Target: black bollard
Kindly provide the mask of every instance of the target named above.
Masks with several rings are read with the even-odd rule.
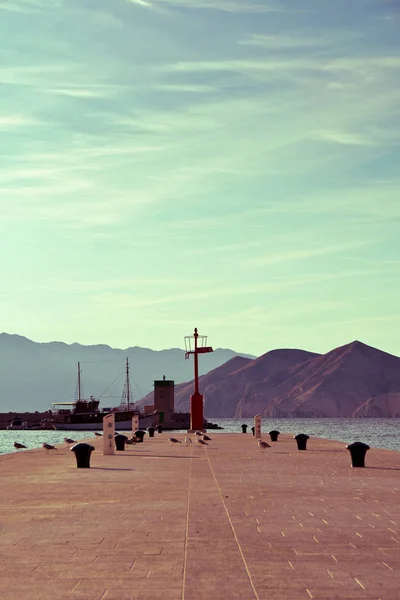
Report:
[[[352,463],[352,467],[365,468],[365,458],[366,452],[371,448],[367,444],[360,442],[355,442],[346,446],[346,448],[350,451]]]
[[[124,451],[125,449],[125,445],[128,439],[128,437],[122,434],[116,434],[114,440],[115,438],[115,442],[116,450],[119,451]]]
[[[241,425],[242,431],[242,433],[247,433],[247,429],[248,425],[247,424],[243,424]]]
[[[85,443],[77,443],[69,449],[74,452],[76,459],[77,464],[77,468],[90,468],[90,459],[92,451],[96,449],[89,444]]]
[[[307,441],[309,438],[309,436],[305,434],[299,434],[295,436],[294,437],[295,441],[296,439],[298,450],[306,450]]]
[[[254,437],[255,435],[255,427],[253,427],[255,426],[251,427],[251,430]]]
[[[162,424],[159,424],[157,427],[157,431],[159,434],[162,433],[164,428]]]
[[[143,439],[146,433],[146,432],[142,430],[138,430],[134,432],[134,436],[136,437],[137,441],[137,443],[142,442],[143,442]]]
[[[155,429],[154,427],[148,427],[147,429],[149,436],[150,437],[154,437]]]
[[[278,437],[280,434],[280,432],[276,430],[273,430],[269,432],[270,438],[272,442],[274,442],[278,441]]]

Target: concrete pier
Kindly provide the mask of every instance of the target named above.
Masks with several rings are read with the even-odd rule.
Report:
[[[67,446],[48,453],[43,448],[0,456],[0,599],[5,600],[204,600],[292,600],[368,599],[398,600],[400,596],[400,452],[372,449],[367,453],[365,469],[354,469],[345,443],[309,438],[306,451],[299,452],[293,436],[282,434],[272,448],[260,450],[253,435],[210,433],[210,446],[170,444],[165,433],[111,456],[103,456],[101,438],[87,440],[96,447],[91,458],[91,469],[77,469],[74,456]],[[185,435],[175,435],[183,442]]]

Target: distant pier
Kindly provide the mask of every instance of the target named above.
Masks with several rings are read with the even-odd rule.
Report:
[[[49,454],[43,448],[0,456],[0,567],[0,596],[2,600],[161,600],[292,600],[368,599],[398,600],[400,587],[400,452],[372,448],[367,453],[365,469],[353,469],[345,443],[309,438],[306,451],[298,451],[293,435],[281,434],[276,444],[263,435],[272,447],[261,451],[251,434],[212,434],[209,446],[170,444],[166,432],[111,456],[102,456],[102,439],[89,439],[96,448],[91,457],[91,469],[77,469],[74,455],[65,444]],[[174,435],[184,443],[184,435]]]

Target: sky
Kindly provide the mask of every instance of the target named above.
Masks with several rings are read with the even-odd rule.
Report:
[[[0,330],[42,342],[57,340],[68,343],[105,344],[119,348],[138,346],[160,349],[182,346],[196,325],[210,345],[258,355],[275,348],[298,348],[322,353],[356,339],[400,356],[400,151],[400,0],[392,0],[117,0],[0,0]]]

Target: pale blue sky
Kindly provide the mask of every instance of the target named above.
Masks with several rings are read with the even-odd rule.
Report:
[[[41,341],[104,343],[117,347],[139,345],[157,349],[180,346],[196,325],[212,345],[257,354],[279,347],[296,347],[322,352],[356,339],[400,355],[400,277],[399,219],[400,215],[400,1],[371,0],[130,0],[0,0],[0,298],[1,330]]]

